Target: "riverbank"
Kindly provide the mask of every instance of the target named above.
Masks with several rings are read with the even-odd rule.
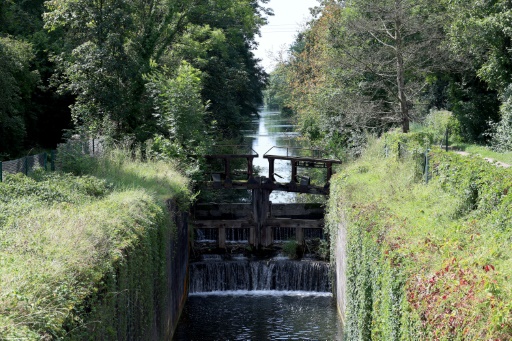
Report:
[[[327,217],[332,239],[346,244],[345,252],[338,252],[337,266],[346,273],[338,278],[339,294],[338,301],[345,316],[345,331],[348,339],[400,340],[510,340],[512,333],[512,288],[510,281],[512,274],[512,252],[509,245],[512,235],[512,171],[491,164],[480,158],[463,156],[439,150],[430,151],[429,184],[425,184],[420,144],[415,147],[411,137],[409,152],[398,156],[398,151],[387,148],[384,139],[372,142],[362,158],[348,165],[333,179]]]
[[[172,316],[171,306],[181,303],[169,287],[173,285],[183,293],[185,282],[172,284],[175,274],[181,272],[171,260],[181,253],[175,250],[184,225],[177,211],[185,210],[190,196],[187,179],[168,163],[134,161],[131,155],[121,151],[116,151],[95,159],[73,154],[61,154],[63,166],[74,166],[76,171],[85,173],[80,176],[37,170],[30,178],[22,175],[7,175],[0,185],[0,288],[0,339],[50,340],[55,339],[141,339],[170,337],[177,316]]]

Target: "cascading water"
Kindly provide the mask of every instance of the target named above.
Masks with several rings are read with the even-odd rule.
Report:
[[[190,294],[223,291],[268,291],[272,290],[283,291],[330,292],[331,288],[329,277],[329,267],[326,263],[309,260],[305,261],[281,260],[265,260],[261,261],[237,260],[224,261],[218,258],[214,260],[190,263]]]

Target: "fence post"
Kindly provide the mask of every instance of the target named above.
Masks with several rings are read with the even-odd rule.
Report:
[[[51,150],[51,171],[55,171],[55,162],[56,150]]]
[[[448,145],[449,141],[448,143],[449,137],[449,129],[447,126],[445,134],[445,151],[448,152]]]
[[[0,182],[3,182],[3,172],[2,161],[0,161]]]
[[[28,175],[28,158],[26,155],[24,158],[25,174],[27,177]]]
[[[398,152],[397,152],[399,160],[401,157],[401,146],[399,141],[398,143]]]
[[[425,152],[425,181],[427,185],[429,181],[429,158],[428,154],[429,150],[428,147]]]
[[[47,171],[47,154],[45,151],[43,154],[43,166],[45,171]]]

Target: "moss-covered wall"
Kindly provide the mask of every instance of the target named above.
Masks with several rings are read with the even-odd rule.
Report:
[[[187,215],[178,211],[174,202],[168,201],[169,218],[161,221],[158,227],[153,229],[136,243],[123,251],[125,254],[101,280],[98,292],[87,300],[85,305],[81,307],[84,313],[78,314],[83,320],[76,324],[70,321],[69,332],[65,339],[74,340],[171,340],[187,295],[188,243],[188,232]]]

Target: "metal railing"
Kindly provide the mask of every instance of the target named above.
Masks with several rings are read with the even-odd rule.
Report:
[[[328,159],[328,155],[324,150],[320,149],[312,149],[297,147],[288,147],[272,146],[263,156],[270,156],[293,157],[298,157],[320,159]]]

